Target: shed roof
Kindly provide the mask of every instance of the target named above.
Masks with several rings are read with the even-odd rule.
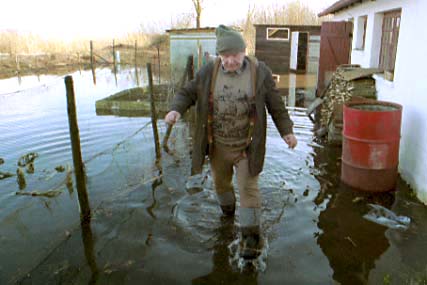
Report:
[[[315,28],[319,28],[319,30],[321,26],[319,25],[292,25],[274,24],[255,24],[252,26],[257,27],[275,27],[279,28],[284,27],[282,28],[290,27],[288,28],[296,27]]]
[[[180,34],[197,33],[204,32],[204,33],[208,32],[212,32],[215,33],[215,27],[205,27],[201,28],[193,28],[175,29],[170,29],[165,31],[169,33]]]
[[[336,2],[329,7],[324,10],[318,14],[319,17],[329,15],[327,14],[332,14],[336,13],[353,5],[364,2],[362,1],[364,0],[341,0]],[[371,0],[369,1],[373,1],[375,0]]]

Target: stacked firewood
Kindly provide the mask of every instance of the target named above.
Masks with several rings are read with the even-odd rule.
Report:
[[[376,99],[375,80],[370,76],[377,70],[371,69],[365,69],[358,67],[346,65],[342,66],[339,66],[333,75],[325,91],[323,98],[323,102],[321,110],[321,117],[320,121],[322,126],[327,127],[333,118],[334,110],[337,110],[337,105],[341,105],[348,101],[354,97],[359,98],[359,97],[367,99]]]

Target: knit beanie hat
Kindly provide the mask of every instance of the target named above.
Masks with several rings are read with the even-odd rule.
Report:
[[[229,53],[235,53],[242,52],[246,49],[246,45],[242,36],[239,32],[229,27],[223,25],[219,25],[216,29],[216,35],[217,39],[216,44],[216,51],[218,54]]]

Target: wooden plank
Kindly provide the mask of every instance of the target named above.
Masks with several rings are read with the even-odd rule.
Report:
[[[325,78],[326,73],[334,72],[339,65],[349,63],[351,45],[352,27],[352,22],[322,22],[321,34],[320,51],[318,82],[317,95],[321,94],[326,85]]]
[[[343,72],[342,76],[344,80],[349,81],[350,81],[361,78],[368,77],[375,73],[379,73],[382,72],[381,69],[375,68],[358,68],[356,69]]]

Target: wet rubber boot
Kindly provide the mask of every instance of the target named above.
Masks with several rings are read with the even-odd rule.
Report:
[[[223,214],[223,216],[228,217],[234,217],[235,213],[235,204],[230,204],[232,205],[222,205],[220,206]]]
[[[224,217],[234,217],[235,211],[235,204],[236,200],[233,191],[229,191],[221,194],[217,194],[217,198],[222,211]]]
[[[260,226],[251,226],[249,227],[242,227],[241,230],[241,244],[240,242],[241,248],[240,257],[247,259],[256,259],[261,253],[264,243],[262,236],[260,232]]]

